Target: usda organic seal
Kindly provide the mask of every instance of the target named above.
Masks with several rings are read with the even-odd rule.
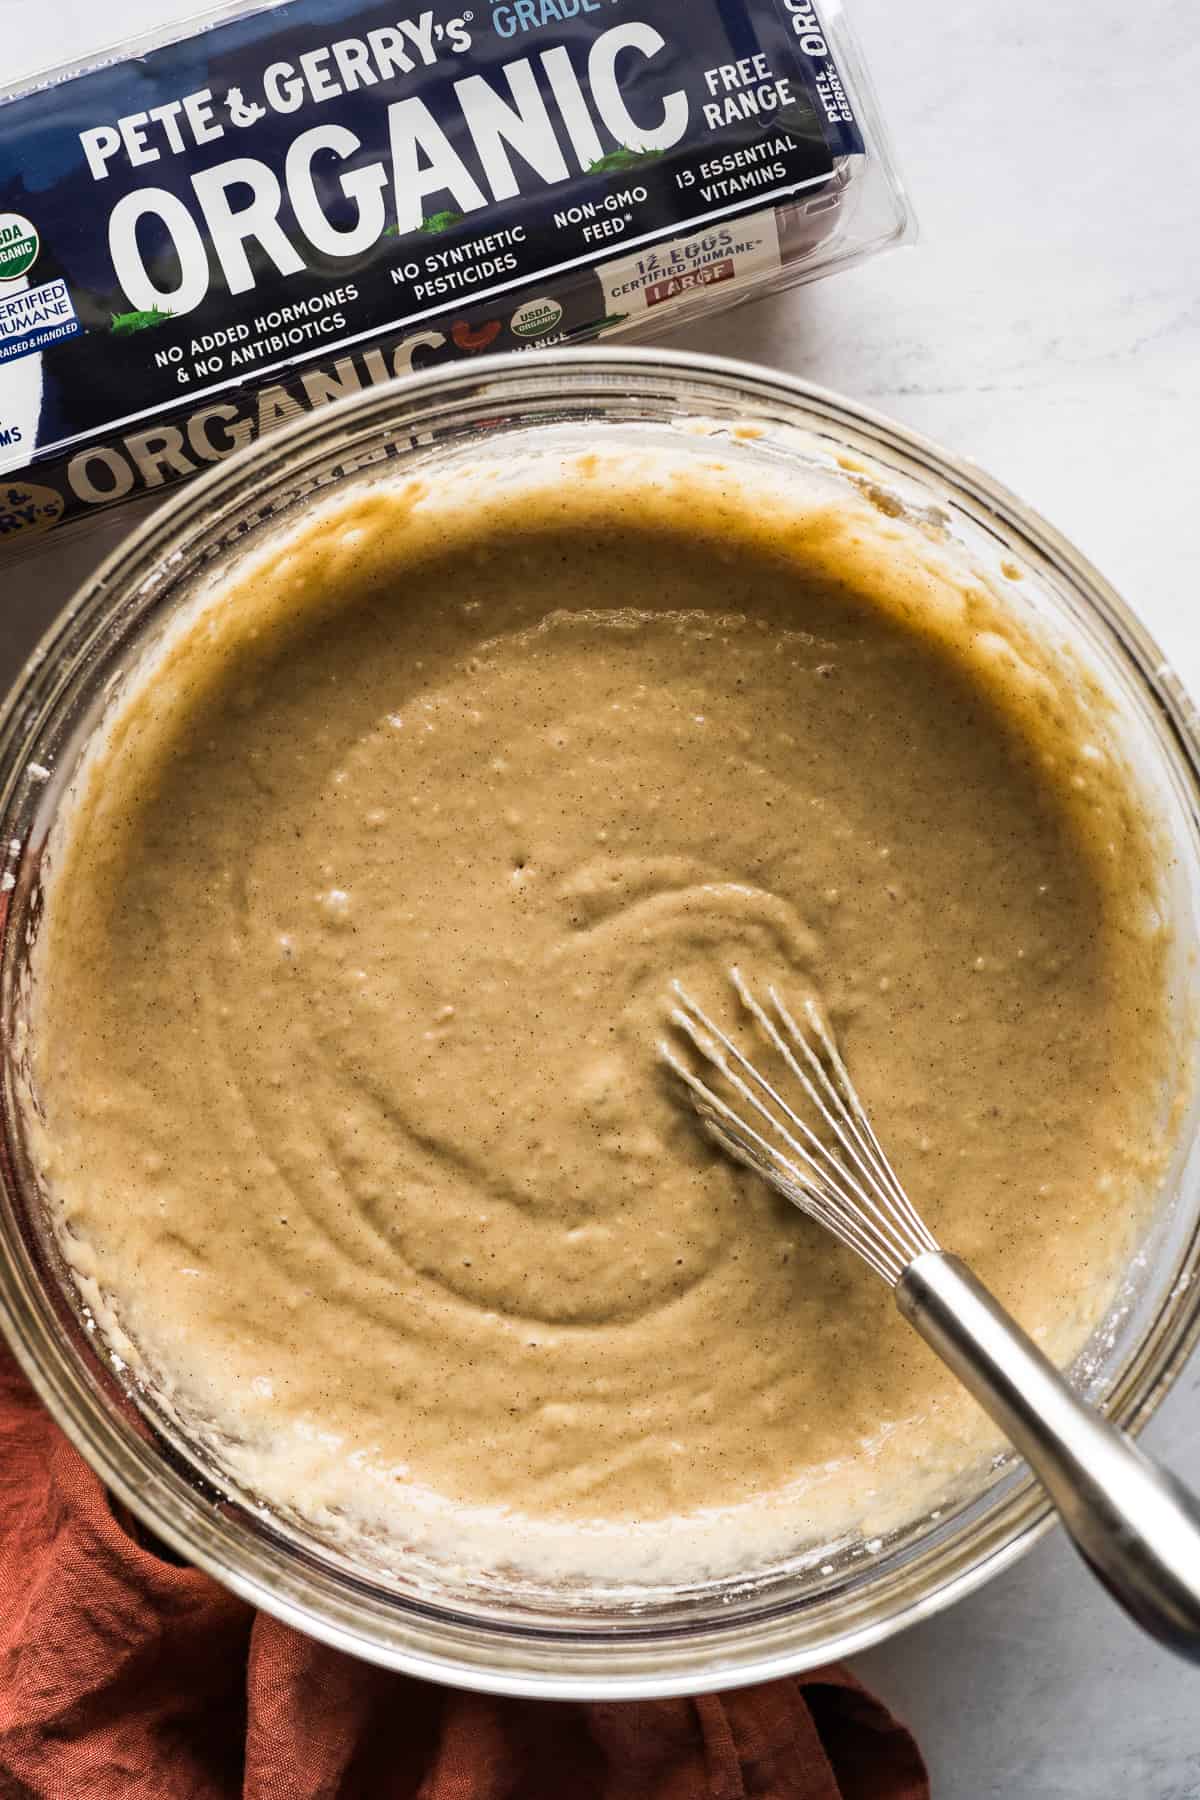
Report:
[[[39,236],[31,221],[23,215],[13,212],[0,212],[0,282],[23,277],[35,263],[40,248]]]
[[[559,325],[564,315],[564,309],[555,299],[541,298],[525,302],[512,317],[511,328],[514,335],[524,338],[534,338],[547,335]]]

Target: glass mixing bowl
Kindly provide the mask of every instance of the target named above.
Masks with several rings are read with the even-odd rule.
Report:
[[[682,1590],[579,1596],[462,1589],[365,1567],[231,1490],[104,1353],[61,1270],[24,1140],[19,1100],[23,1065],[22,1006],[40,906],[40,855],[74,766],[126,672],[180,608],[242,556],[337,492],[413,475],[449,479],[456,465],[529,448],[619,442],[754,462],[818,491],[860,494],[936,537],[1004,592],[1008,603],[1105,684],[1131,765],[1174,850],[1168,877],[1181,1009],[1194,1003],[1200,938],[1200,740],[1195,713],[1157,648],[1105,581],[1060,537],[1003,488],[918,437],[831,394],[755,368],[664,352],[562,352],[494,359],[380,388],[319,412],[237,455],[180,494],[123,544],[68,606],[25,669],[0,716],[2,947],[3,1115],[0,1126],[0,1322],[41,1399],[100,1476],[163,1541],[256,1605],[350,1653],[438,1681],[544,1697],[627,1697],[692,1692],[773,1677],[856,1652],[962,1596],[1015,1560],[1049,1525],[1049,1506],[1021,1463],[1010,1457],[973,1470],[954,1500],[900,1532],[747,1577]],[[1192,1090],[1176,1157],[1119,1296],[1074,1373],[1084,1390],[1123,1424],[1137,1430],[1165,1393],[1200,1330],[1196,1094]]]

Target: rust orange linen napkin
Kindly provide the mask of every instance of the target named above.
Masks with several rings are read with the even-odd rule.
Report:
[[[0,1797],[4,1800],[454,1800],[848,1800],[929,1800],[922,1757],[908,1733],[841,1667],[716,1697],[623,1704],[558,1704],[492,1699],[444,1690],[360,1664],[254,1612],[205,1576],[154,1553],[131,1525],[126,1529],[100,1483],[53,1424],[0,1344]]]

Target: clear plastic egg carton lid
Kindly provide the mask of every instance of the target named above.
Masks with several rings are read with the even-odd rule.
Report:
[[[677,0],[500,0],[399,12],[375,0],[311,0],[195,12],[126,0],[121,20],[133,35],[116,45],[99,13],[73,3],[72,17],[31,14],[0,94],[0,557],[42,542],[65,526],[172,488],[292,420],[400,376],[491,354],[645,339],[754,295],[806,282],[910,237],[912,220],[860,58],[837,0],[690,0],[685,15]],[[76,60],[50,68],[68,42]]]

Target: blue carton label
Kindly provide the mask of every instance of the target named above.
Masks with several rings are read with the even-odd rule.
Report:
[[[804,0],[489,0],[398,17],[394,5],[292,0],[153,52],[15,99],[0,112],[0,469],[58,458],[67,513],[192,473],[244,442],[235,391],[274,381],[282,397],[260,430],[314,402],[294,372],[326,358],[326,398],[424,361],[596,336],[638,313],[744,272],[733,246],[765,266],[771,232],[741,226],[820,188],[864,145],[815,9]],[[129,453],[130,429],[158,420],[156,460]],[[349,354],[336,379],[329,357]]]

